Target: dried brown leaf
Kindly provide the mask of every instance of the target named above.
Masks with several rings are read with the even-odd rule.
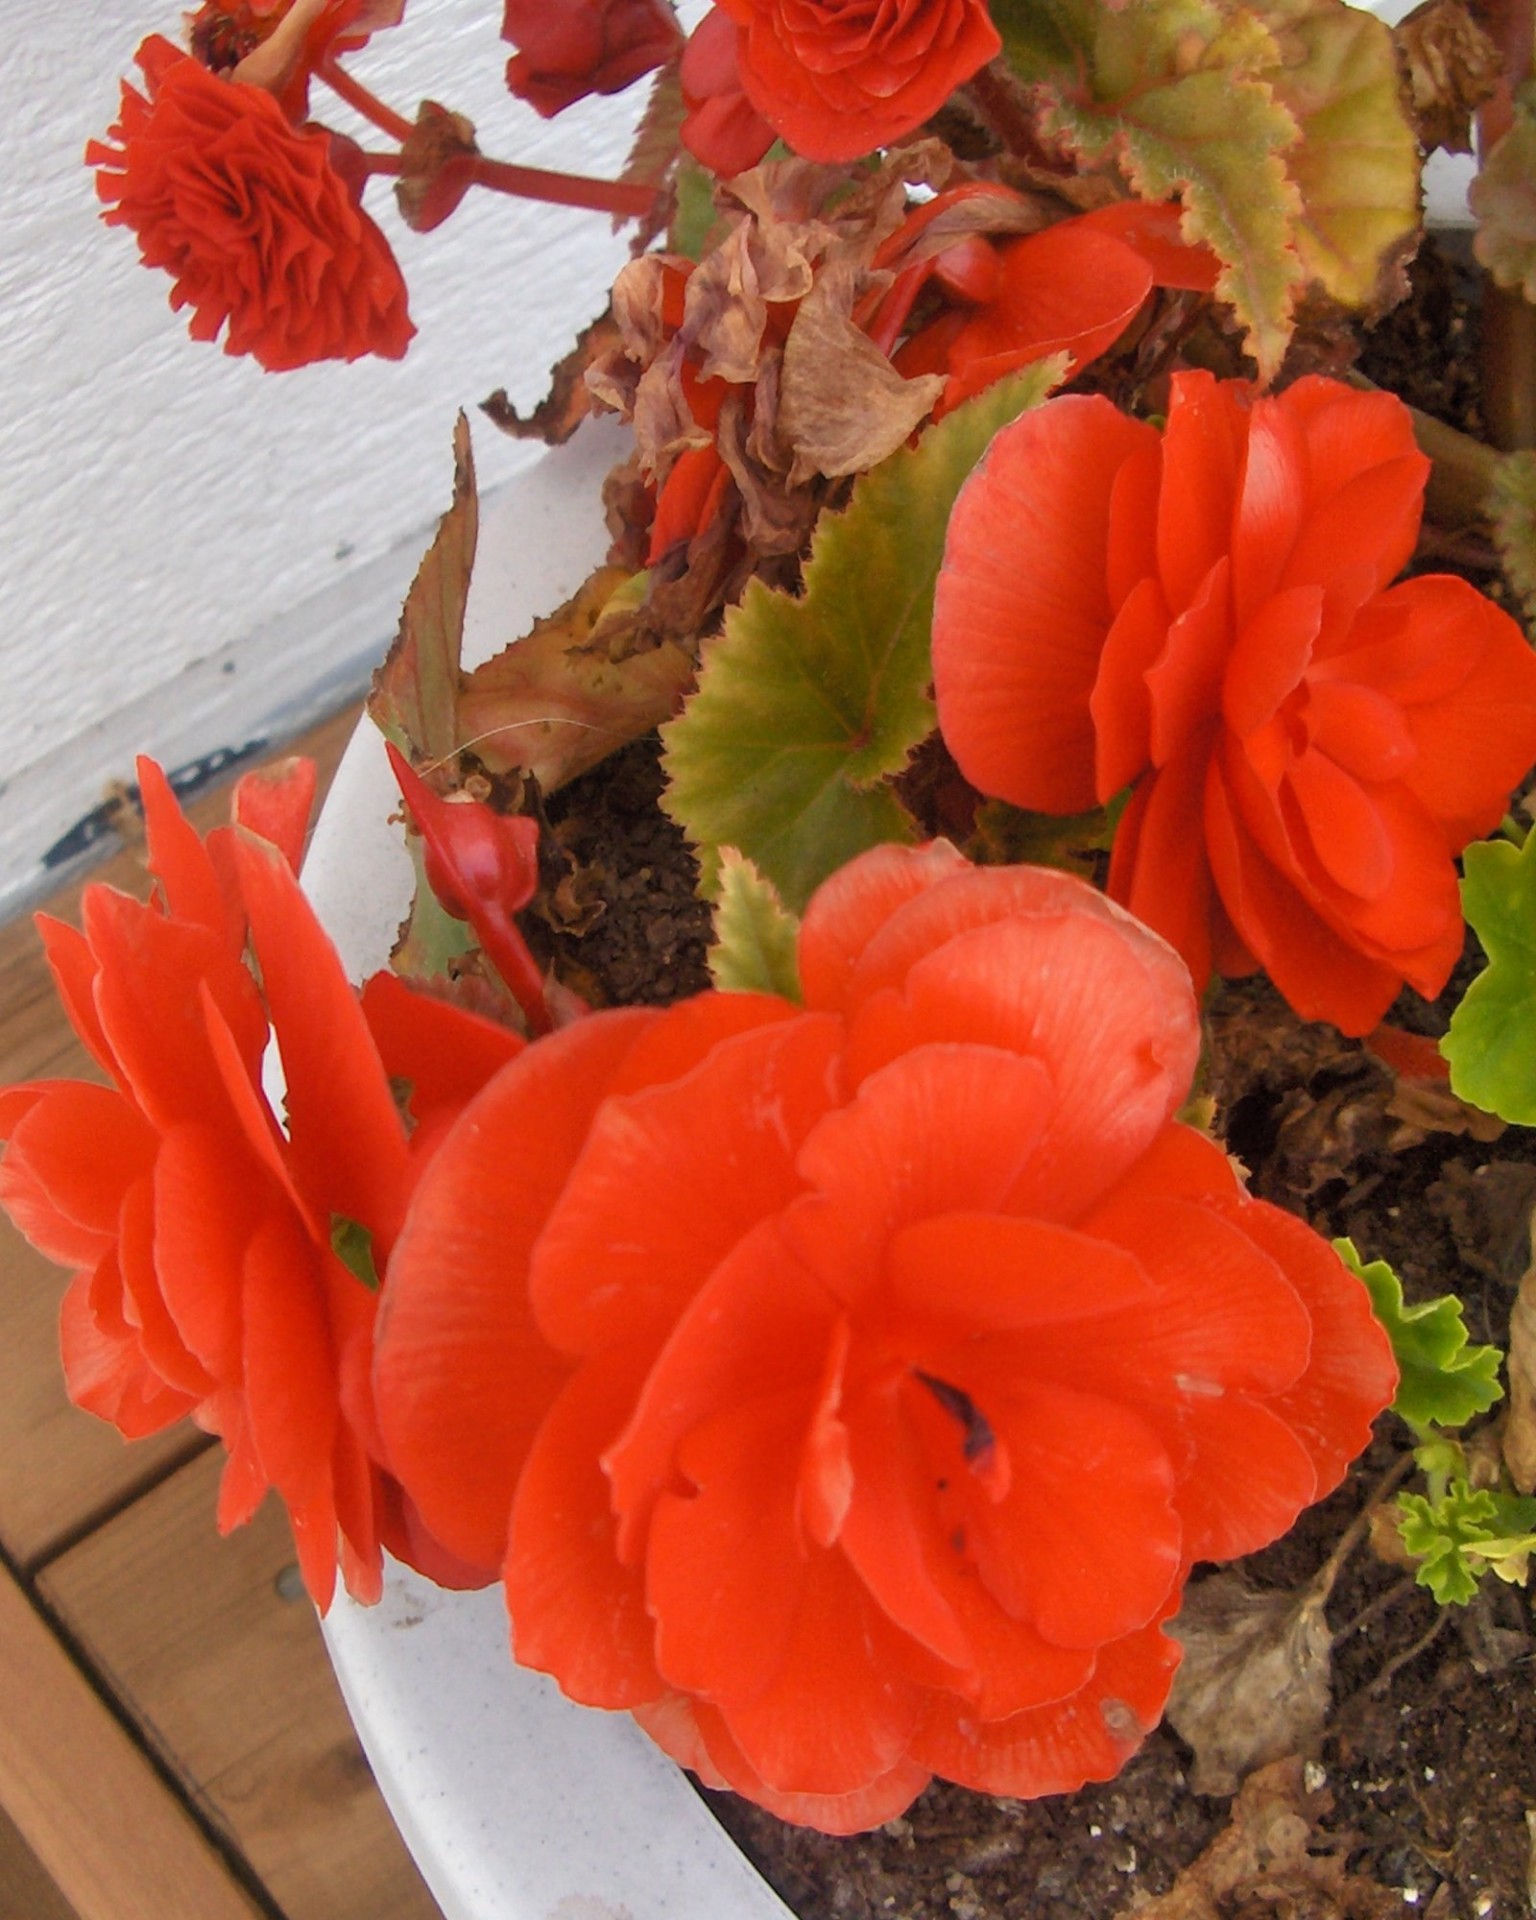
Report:
[[[1506,1416],[1503,1429],[1503,1455],[1512,1480],[1522,1494],[1536,1493],[1536,1264],[1531,1265],[1521,1282],[1512,1312],[1507,1365],[1508,1388]]]
[[[593,766],[618,747],[666,719],[693,678],[693,660],[671,641],[615,659],[600,623],[611,598],[630,578],[619,569],[600,568],[569,602],[463,679],[458,701],[459,746],[471,748],[491,772],[526,771],[547,794]]]
[[[1471,118],[1475,109],[1495,92],[1501,69],[1499,50],[1461,0],[1426,0],[1393,29],[1406,104],[1421,143],[1428,150],[1438,147],[1457,153],[1472,152]]]
[[[1256,1768],[1281,1757],[1314,1751],[1321,1738],[1329,1700],[1332,1636],[1323,1613],[1327,1590],[1314,1583],[1300,1592],[1255,1590],[1236,1572],[1223,1572],[1192,1587],[1169,1630],[1185,1649],[1166,1713],[1171,1725],[1196,1752],[1191,1784],[1197,1793],[1233,1793]]]
[[[896,451],[928,415],[945,385],[940,374],[903,379],[886,356],[849,318],[855,291],[855,273],[848,264],[825,270],[799,307],[785,342],[778,414],[779,433],[791,451],[789,484],[800,485],[818,474],[839,478],[865,471]]]
[[[583,419],[594,411],[594,396],[585,378],[589,367],[618,343],[619,331],[610,311],[598,317],[578,335],[575,345],[552,369],[550,390],[528,415],[520,414],[503,389],[498,389],[481,403],[481,411],[503,431],[515,438],[536,438],[551,446],[563,444],[570,439]]]
[[[1302,1761],[1289,1757],[1266,1766],[1249,1777],[1233,1806],[1231,1823],[1178,1878],[1171,1889],[1137,1907],[1138,1920],[1221,1920],[1235,1913],[1252,1920],[1272,1915],[1282,1920],[1393,1920],[1403,1911],[1400,1891],[1347,1873],[1348,1836],[1322,1835],[1316,1823],[1332,1808],[1332,1796],[1323,1789],[1307,1791]]]
[[[1506,1131],[1506,1122],[1458,1098],[1444,1083],[1399,1076],[1384,1110],[1401,1124],[1387,1144],[1396,1152],[1420,1144],[1431,1132],[1467,1136],[1480,1143],[1493,1143]]]
[[[382,666],[375,672],[368,701],[369,714],[384,733],[409,749],[414,760],[443,761],[460,745],[457,710],[464,613],[478,535],[478,504],[468,420],[461,412],[454,427],[454,497],[417,572],[404,605],[397,635]]]

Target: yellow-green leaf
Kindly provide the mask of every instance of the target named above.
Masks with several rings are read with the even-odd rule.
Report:
[[[871,845],[913,838],[913,823],[889,783],[936,724],[929,689],[933,595],[951,506],[961,485],[997,429],[1043,399],[1063,373],[1058,356],[999,381],[855,482],[849,506],[819,521],[799,597],[752,582],[703,656],[698,685],[679,718],[662,730],[669,786],[662,803],[702,851],[709,871],[711,851],[730,845],[748,857],[795,912],[828,874]]]
[[[730,847],[720,851],[719,889],[714,908],[714,943],[707,958],[713,983],[719,990],[773,993],[797,1002],[800,997],[797,947],[799,919],[785,908],[776,890],[752,862]]]
[[[1362,306],[1373,300],[1387,265],[1419,226],[1420,162],[1418,143],[1403,107],[1391,32],[1381,20],[1344,0],[1268,0],[1263,10],[1281,48],[1281,62],[1263,75],[1301,128],[1302,140],[1287,157],[1287,168],[1300,193],[1301,209],[1292,234],[1305,274],[1345,305]]]

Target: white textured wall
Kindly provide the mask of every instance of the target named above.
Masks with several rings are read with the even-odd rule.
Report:
[[[177,9],[104,0],[84,9],[47,0],[7,0],[0,101],[6,156],[0,182],[0,916],[59,876],[40,860],[148,750],[175,766],[276,732],[333,705],[389,639],[403,588],[450,487],[452,417],[501,385],[529,405],[578,324],[600,309],[625,248],[604,216],[539,207],[477,191],[437,233],[417,237],[401,227],[386,182],[373,182],[366,205],[388,232],[407,277],[418,334],[404,361],[328,365],[277,376],[190,340],[167,304],[168,279],[139,266],[131,234],[102,226],[81,148],[114,118],[118,81],[144,33],[178,33]],[[424,94],[471,114],[487,153],[588,173],[616,172],[628,142],[628,112],[591,101],[546,124],[505,93],[499,0],[409,0],[406,21],[348,64],[406,114]],[[475,432],[482,485],[505,478],[537,454],[482,423]],[[317,85],[311,106],[329,124],[357,130],[334,97]]]

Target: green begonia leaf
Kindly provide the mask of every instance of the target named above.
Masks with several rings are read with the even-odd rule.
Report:
[[[1480,842],[1465,849],[1462,894],[1464,912],[1488,955],[1489,965],[1474,981],[1454,1013],[1440,1049],[1450,1063],[1452,1090],[1461,1098],[1518,1125],[1536,1124],[1536,833],[1531,834],[1522,850],[1505,841]]]
[[[1364,306],[1379,293],[1383,267],[1419,229],[1420,160],[1418,143],[1402,107],[1397,62],[1389,27],[1369,11],[1332,0],[1266,0],[1260,11],[1277,36],[1283,62],[1264,76],[1301,127],[1302,139],[1285,163],[1302,199],[1293,239],[1306,275],[1347,306]]]
[[[1530,1552],[1536,1551],[1536,1500],[1472,1487],[1460,1478],[1435,1501],[1415,1493],[1399,1494],[1400,1532],[1405,1548],[1421,1561],[1416,1580],[1431,1590],[1440,1604],[1465,1605],[1474,1597],[1481,1576],[1489,1570],[1512,1584],[1525,1581]]]
[[[1000,380],[856,481],[847,510],[821,517],[798,597],[752,581],[718,637],[706,647],[696,690],[678,719],[662,729],[669,786],[662,804],[701,850],[708,876],[716,849],[735,846],[775,886],[786,906],[798,913],[821,880],[871,845],[914,838],[913,822],[889,783],[936,724],[929,688],[933,597],[950,511],[959,488],[997,430],[1046,396],[1064,369],[1058,356]]]
[[[1092,164],[1115,159],[1139,196],[1155,202],[1181,196],[1185,208],[1184,237],[1208,242],[1222,261],[1217,293],[1233,305],[1263,378],[1277,370],[1289,337],[1291,310],[1305,271],[1291,238],[1302,204],[1284,157],[1301,139],[1300,123],[1264,76],[1281,65],[1281,48],[1256,15],[1207,0],[1130,0],[1120,8],[1096,8],[1084,82],[1062,76],[1046,93],[1045,127]]]
[[[720,855],[718,895],[714,907],[714,942],[707,959],[714,984],[720,990],[773,993],[794,1001],[800,1000],[797,948],[799,918],[786,910],[777,892],[752,863],[733,848],[723,848]]]
[[[1351,1240],[1342,1237],[1332,1243],[1348,1268],[1362,1279],[1371,1295],[1373,1310],[1389,1335],[1401,1376],[1392,1409],[1416,1428],[1460,1426],[1492,1405],[1503,1395],[1497,1376],[1502,1356],[1496,1347],[1469,1345],[1460,1299],[1448,1294],[1413,1307],[1405,1305],[1400,1279],[1386,1261],[1363,1263]]]
[[[1518,594],[1528,621],[1536,617],[1536,452],[1519,449],[1500,458],[1494,468],[1486,504],[1506,578]]]
[[[1475,256],[1501,287],[1521,290],[1527,300],[1536,300],[1536,85],[1526,85],[1517,96],[1513,123],[1483,159],[1482,167],[1468,190],[1469,205],[1480,223],[1473,239]]]

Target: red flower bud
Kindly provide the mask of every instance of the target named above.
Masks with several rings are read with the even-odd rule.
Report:
[[[507,86],[547,119],[588,94],[615,94],[677,54],[684,40],[667,0],[505,0],[502,37],[519,50],[507,64]]]

